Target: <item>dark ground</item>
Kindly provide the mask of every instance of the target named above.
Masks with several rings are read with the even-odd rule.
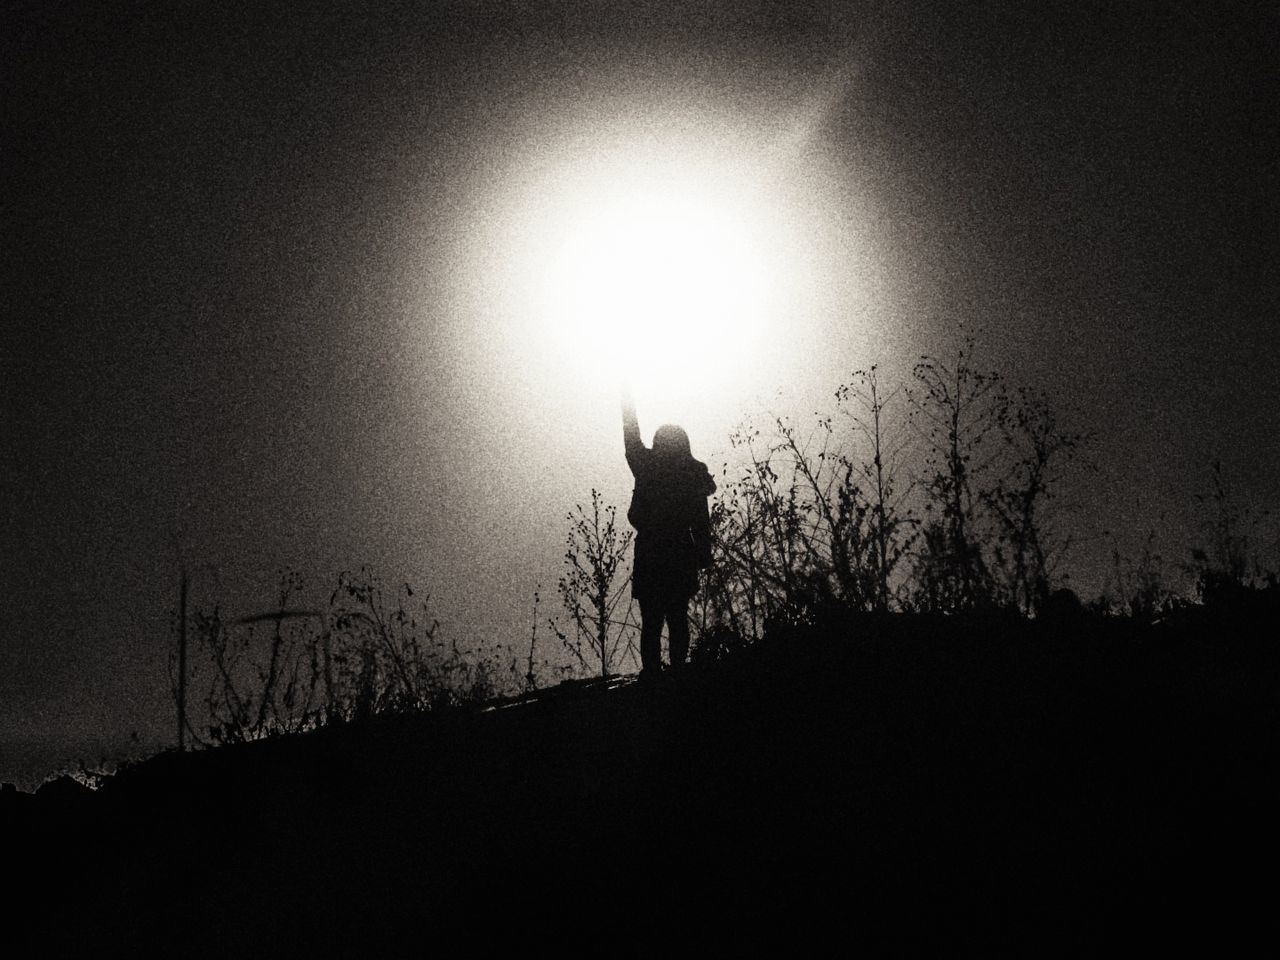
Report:
[[[1273,616],[1246,622],[1191,613],[1181,623],[1141,629],[1120,621],[1076,619],[1054,625],[908,618],[862,620],[776,637],[728,661],[693,668],[655,684],[565,685],[533,701],[490,712],[398,719],[185,756],[166,754],[118,775],[94,795],[56,789],[1,797],[19,941],[29,932],[42,953],[132,953],[139,944],[177,955],[423,955],[462,945],[474,955],[511,949],[603,954],[708,952],[718,956],[827,949],[950,952],[996,947],[1070,953],[1272,942],[1277,932],[1280,660]]]

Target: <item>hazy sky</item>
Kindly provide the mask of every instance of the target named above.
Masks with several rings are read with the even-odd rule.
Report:
[[[682,150],[764,176],[781,224],[776,260],[797,266],[790,298],[742,375],[687,413],[696,454],[715,464],[737,417],[767,404],[811,410],[855,367],[907,368],[918,352],[951,350],[958,319],[981,327],[984,356],[1014,381],[1046,387],[1096,436],[1100,473],[1085,491],[1092,556],[1105,557],[1113,529],[1131,553],[1154,527],[1172,559],[1195,537],[1192,500],[1217,456],[1243,498],[1273,504],[1280,475],[1276,358],[1277,14],[1163,3],[1142,14],[1111,4],[1000,4],[939,14],[925,4],[725,3],[171,4],[9,5],[0,32],[5,91],[3,418],[0,739],[169,728],[165,656],[181,558],[196,567],[194,600],[247,614],[272,605],[276,568],[295,567],[325,597],[338,570],[365,565],[431,592],[447,631],[460,638],[524,640],[534,585],[554,593],[568,509],[595,485],[620,504],[629,492],[613,390],[581,373],[529,324],[521,299],[539,200],[595,157]]]

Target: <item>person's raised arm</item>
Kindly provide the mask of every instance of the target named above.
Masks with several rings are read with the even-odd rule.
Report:
[[[622,391],[623,436],[627,462],[633,473],[637,473],[646,451],[641,439],[637,416],[633,399],[628,385],[624,385]]]

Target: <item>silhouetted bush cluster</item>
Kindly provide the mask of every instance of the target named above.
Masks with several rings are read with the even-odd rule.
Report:
[[[1048,398],[1040,392],[1009,387],[998,373],[975,367],[971,340],[950,360],[922,356],[908,385],[886,388],[876,367],[857,372],[835,391],[835,411],[803,426],[779,416],[766,431],[748,423],[731,438],[743,461],[736,474],[726,476],[713,512],[717,563],[709,573],[695,619],[703,633],[727,630],[742,638],[757,638],[771,621],[803,621],[819,610],[950,613],[979,608],[1009,608],[1034,616],[1052,594],[1052,576],[1067,547],[1055,501],[1062,474],[1076,463],[1087,438],[1062,426]]]
[[[382,713],[434,710],[488,700],[513,682],[514,661],[500,665],[501,650],[463,651],[455,641],[445,640],[425,598],[418,600],[407,582],[389,595],[379,580],[363,568],[357,573],[342,572],[324,610],[308,610],[290,606],[303,585],[295,572],[280,576],[277,610],[228,622],[217,607],[195,611],[191,616],[192,638],[188,655],[188,732],[197,744],[213,745],[257,739],[273,734],[298,732],[336,721],[363,720]],[[171,674],[177,658],[171,657]]]

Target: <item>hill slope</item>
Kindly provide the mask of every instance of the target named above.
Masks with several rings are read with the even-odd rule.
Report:
[[[117,776],[95,795],[7,805],[6,819],[20,851],[9,871],[28,878],[18,910],[40,941],[67,948],[145,942],[188,953],[430,951],[461,938],[477,949],[553,947],[614,953],[700,944],[721,953],[816,947],[833,934],[849,945],[912,949],[984,944],[1078,950],[1133,939],[1241,936],[1268,916],[1273,890],[1263,880],[1277,855],[1277,651],[1219,624],[1137,634],[1129,627],[1083,620],[1055,628],[1008,622],[890,618],[777,636],[729,661],[691,669],[656,683],[570,684],[505,709],[437,717],[405,717],[197,754],[161,756]]]

